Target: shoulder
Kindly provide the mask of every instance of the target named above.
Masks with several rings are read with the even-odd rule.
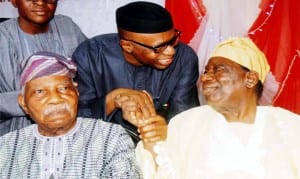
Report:
[[[179,55],[183,54],[193,56],[197,56],[196,52],[188,45],[181,42],[181,43],[178,44],[176,48],[176,53],[181,54]]]
[[[20,144],[20,141],[26,142],[26,139],[31,139],[29,138],[33,137],[33,126],[35,125],[31,125],[24,128],[10,132],[0,137],[0,141],[1,145],[4,144],[8,146],[11,146],[17,142]]]
[[[194,125],[199,123],[203,123],[210,120],[214,119],[215,117],[221,115],[208,105],[203,105],[201,106],[194,107],[180,113],[173,117],[170,121],[169,126],[194,126]]]
[[[214,127],[217,121],[223,121],[221,115],[214,110],[208,105],[202,105],[204,106],[195,107],[180,113],[171,119],[168,125],[167,144],[173,146],[174,144],[179,145],[179,148],[184,148],[184,150],[191,150],[187,148],[191,145],[181,146],[180,142],[181,143],[185,143],[194,139],[198,139],[197,140],[199,144],[199,141],[204,139],[203,136],[208,136],[209,131]]]
[[[53,19],[55,21],[66,22],[70,22],[74,23],[74,22],[71,17],[64,15],[58,14],[60,15],[55,15]]]
[[[75,52],[75,56],[77,52],[84,53],[88,53],[93,54],[93,52],[99,52],[97,51],[103,48],[115,47],[119,47],[119,39],[118,34],[114,33],[111,34],[104,34],[96,36],[92,38],[86,40],[80,44],[77,48]],[[102,51],[103,54],[106,51]]]
[[[77,24],[73,21],[71,17],[64,15],[55,15],[53,19],[50,22],[51,26],[54,26],[61,31],[62,30],[67,32],[71,35],[75,35],[71,33],[82,33],[81,30]]]
[[[178,114],[173,118],[177,119],[177,118],[179,119],[184,118],[188,116],[192,118],[200,115],[207,114],[206,116],[215,115],[217,113],[213,108],[208,105],[201,105],[203,106],[199,106],[191,108]]]
[[[122,135],[127,134],[124,128],[121,126],[117,124],[106,122],[100,119],[84,118],[79,117],[77,118],[81,120],[81,125],[84,131],[85,129],[83,128],[89,128],[94,131],[95,131],[104,138],[110,137],[109,138],[111,139],[116,138],[114,139],[118,139],[118,137]]]
[[[262,117],[262,120],[266,120],[268,127],[269,125],[268,129],[278,129],[283,134],[287,134],[282,136],[296,136],[300,135],[300,115],[297,114],[285,109],[280,107],[264,106],[259,106],[257,112],[258,117]]]
[[[17,19],[16,18],[13,18],[9,19],[5,21],[0,23],[0,35],[4,35],[6,36],[7,34],[16,33],[15,31],[17,22],[16,23]]]
[[[92,44],[100,44],[104,45],[107,44],[111,45],[112,44],[117,45],[115,44],[119,45],[119,38],[117,33],[111,33],[109,34],[104,34],[96,36],[87,40],[83,43],[83,45]]]
[[[285,121],[292,120],[297,120],[295,121],[300,122],[300,115],[292,112],[286,109],[280,107],[266,106],[259,106],[258,108],[258,112],[265,113],[265,115],[270,116],[272,118],[278,119],[279,120],[284,119]]]
[[[0,23],[0,28],[7,27],[5,26],[10,26],[15,23],[16,23],[17,19],[18,18],[11,18],[9,19],[8,19]]]
[[[184,65],[184,66],[189,65],[195,66],[196,65],[198,69],[197,63],[198,65],[198,57],[194,50],[189,46],[183,43],[179,43],[176,47],[175,59],[179,61]]]

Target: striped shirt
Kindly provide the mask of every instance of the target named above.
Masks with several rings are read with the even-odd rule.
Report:
[[[129,136],[121,126],[99,120],[83,118],[78,118],[76,125],[71,131],[61,136],[51,137],[41,136],[38,131],[36,123],[25,128],[8,133],[0,138],[0,178],[62,178],[66,179],[71,178],[86,178],[90,179],[95,178],[124,178],[128,179],[143,178],[135,160],[134,145]]]

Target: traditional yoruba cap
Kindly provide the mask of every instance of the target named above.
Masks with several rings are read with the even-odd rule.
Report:
[[[270,67],[266,58],[264,54],[254,43],[251,39],[245,37],[241,37],[239,38],[231,38],[222,42],[214,49],[210,58],[215,57],[223,57],[230,60],[235,62],[251,70],[255,71],[259,74],[259,78],[262,83],[264,83],[266,77],[270,69]]]
[[[167,31],[173,28],[173,23],[172,18],[169,12],[163,7],[157,4],[149,2],[137,1],[139,2],[133,2],[121,7],[116,10],[116,21],[118,28],[120,28],[131,32],[144,33],[158,33]]]
[[[32,80],[33,79],[45,76],[56,75],[65,75],[70,77],[71,78],[75,77],[76,72],[77,68],[74,62],[71,61],[71,59],[65,57],[51,52],[46,52],[42,51],[32,54],[25,62],[25,64],[23,70],[21,74],[20,83],[21,87],[23,87],[27,82]]]

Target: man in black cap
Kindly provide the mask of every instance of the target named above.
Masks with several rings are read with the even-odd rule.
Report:
[[[154,141],[161,140],[165,138],[162,131],[167,129],[162,127],[171,117],[180,112],[195,106],[200,105],[197,96],[196,84],[198,77],[198,60],[197,56],[191,48],[184,44],[179,42],[180,35],[180,31],[175,28],[170,13],[164,8],[159,5],[153,3],[143,1],[130,3],[117,9],[116,14],[116,21],[119,34],[107,34],[97,36],[82,43],[73,54],[73,58],[78,66],[78,73],[76,79],[79,85],[79,116],[99,118],[119,124],[126,128],[136,142],[141,137]],[[137,133],[136,126],[139,129]],[[161,117],[153,117],[158,115]]]

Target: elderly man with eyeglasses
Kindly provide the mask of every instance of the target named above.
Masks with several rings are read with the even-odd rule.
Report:
[[[22,128],[32,123],[31,119],[26,116],[17,103],[17,97],[19,93],[20,64],[33,53],[40,51],[47,51],[57,53],[69,57],[72,55],[75,49],[80,43],[86,39],[85,35],[81,31],[80,29],[69,17],[61,15],[54,15],[57,7],[57,0],[11,0],[11,2],[15,8],[17,8],[19,14],[17,18],[13,18],[5,21],[0,24],[0,106],[0,136],[11,131]]]
[[[152,141],[156,141],[165,138],[164,132],[161,132],[162,124],[168,123],[171,117],[180,112],[199,105],[197,94],[196,84],[198,77],[198,58],[194,51],[188,46],[180,42],[180,31],[175,28],[170,13],[164,8],[154,3],[146,2],[135,2],[124,5],[116,10],[116,22],[119,33],[100,35],[95,37],[84,42],[78,47],[73,55],[73,59],[78,65],[78,74],[75,79],[79,85],[79,116],[99,118],[103,116],[104,120],[120,124],[131,134],[136,143],[141,137],[145,137]],[[160,116],[158,121],[153,121],[145,120],[157,115]],[[136,131],[138,126],[139,132]]]

